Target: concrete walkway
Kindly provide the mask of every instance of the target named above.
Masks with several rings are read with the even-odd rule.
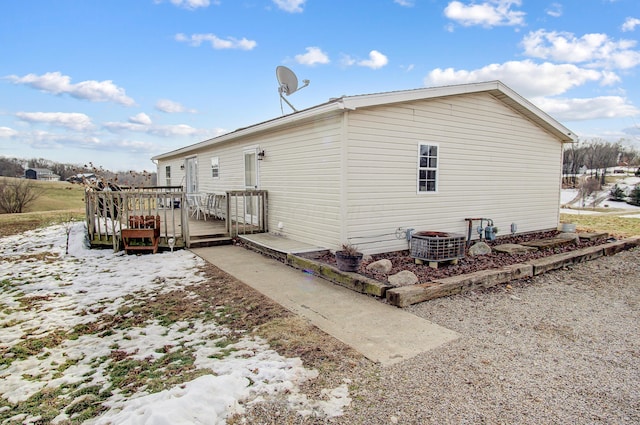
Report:
[[[370,297],[349,290],[287,266],[275,260],[237,246],[219,246],[193,249],[192,252],[270,298],[292,312],[304,317],[317,327],[355,349],[369,359],[386,366],[397,363],[456,339],[459,335],[455,332],[437,325],[398,308],[386,305]]]

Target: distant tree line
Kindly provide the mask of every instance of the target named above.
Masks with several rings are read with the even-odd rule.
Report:
[[[595,180],[601,184],[605,184],[605,177],[608,169],[616,167],[620,167],[626,169],[631,167],[637,169],[640,165],[640,152],[633,147],[625,146],[620,142],[613,143],[600,139],[594,139],[589,141],[572,144],[565,146],[563,162],[563,180],[566,185],[575,187],[579,182],[579,175],[582,170],[586,170]]]
[[[42,168],[51,170],[53,173],[60,176],[60,180],[66,180],[71,177],[80,174],[94,174],[98,177],[116,183],[121,186],[130,186],[134,187],[147,186],[155,186],[157,182],[156,172],[116,171],[116,172],[97,167],[90,163],[89,165],[66,164],[60,163],[42,158],[26,160],[17,158],[0,157],[0,176],[21,178],[24,177],[26,169],[33,168]]]

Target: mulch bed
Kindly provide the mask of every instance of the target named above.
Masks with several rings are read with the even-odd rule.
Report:
[[[545,249],[527,253],[515,254],[499,253],[494,251],[490,254],[471,257],[465,251],[465,258],[459,259],[456,265],[445,262],[439,264],[437,269],[432,268],[427,264],[416,264],[410,254],[409,250],[398,251],[365,257],[361,264],[358,273],[383,282],[387,281],[388,275],[367,270],[366,265],[381,259],[389,259],[393,265],[390,275],[406,270],[413,272],[418,278],[420,283],[426,283],[436,279],[465,274],[483,270],[498,268],[556,254],[572,251],[605,243],[607,238],[590,241],[582,241],[549,249]],[[518,244],[529,241],[552,238],[558,235],[560,231],[551,231],[502,237],[492,242],[485,242],[492,246],[503,244]],[[318,257],[313,256],[314,260],[335,266],[336,262],[333,254],[326,254]]]

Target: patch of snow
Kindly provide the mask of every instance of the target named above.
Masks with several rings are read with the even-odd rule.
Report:
[[[640,214],[633,214],[629,215],[621,215],[618,217],[625,218],[640,218]]]
[[[290,405],[301,414],[323,417],[339,416],[350,401],[346,384],[322,392],[323,400],[312,400],[300,391],[300,384],[317,377],[317,371],[305,369],[300,358],[285,358],[270,348],[265,341],[241,332],[221,348],[215,344],[234,332],[210,321],[179,322],[167,327],[153,321],[127,329],[112,329],[109,334],[90,334],[67,340],[53,348],[46,348],[37,354],[0,368],[0,395],[12,404],[26,400],[45,387],[56,388],[63,384],[82,383],[80,388],[96,385],[106,388],[110,385],[107,371],[113,350],[123,351],[135,359],[153,362],[166,353],[184,346],[195,355],[195,367],[213,372],[159,393],[148,394],[143,391],[128,397],[116,389],[107,401],[108,412],[86,423],[147,424],[152,425],[205,423],[222,424],[229,415],[242,412],[244,405],[259,403],[273,395],[286,395]],[[89,249],[86,243],[84,224],[78,223],[71,228],[69,254],[65,254],[66,235],[64,226],[54,226],[0,239],[0,281],[11,282],[0,290],[0,348],[7,351],[26,338],[42,337],[54,331],[70,331],[77,325],[95,322],[103,314],[117,315],[119,308],[157,295],[203,282],[205,278],[197,270],[205,261],[186,250],[139,256],[114,253],[109,249]],[[62,411],[53,423],[70,419]],[[30,421],[26,416],[14,420]],[[70,398],[69,405],[78,401]]]
[[[600,215],[603,214],[597,211],[586,210],[576,209],[560,209],[561,214],[562,213],[576,215]]]
[[[608,212],[591,211],[590,208],[609,208],[613,210],[619,210],[632,211],[636,210],[640,212],[640,207],[632,205],[622,201],[612,201],[607,198],[612,186],[609,186],[598,192],[592,194],[584,199],[576,198],[580,192],[576,189],[564,189],[561,191],[561,213],[580,215],[591,215],[608,214]],[[618,186],[628,194],[636,184],[640,184],[640,178],[636,177],[631,177],[618,181]],[[562,208],[565,206],[575,208]]]
[[[561,192],[561,205],[564,205],[574,200],[578,195],[579,191],[576,189],[563,189]]]

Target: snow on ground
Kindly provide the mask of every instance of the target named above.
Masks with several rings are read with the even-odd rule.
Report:
[[[615,201],[608,200],[608,195],[613,185],[603,186],[603,190],[594,193],[584,199],[578,198],[579,190],[575,189],[563,189],[561,192],[561,206],[571,207],[569,208],[561,208],[560,213],[583,215],[592,215],[603,214],[603,212],[591,211],[590,208],[609,208],[612,210],[625,210],[624,215],[619,215],[622,217],[636,217],[627,215],[628,212],[638,211],[640,214],[640,207],[629,204],[625,202]],[[640,177],[628,177],[615,182],[628,195],[634,187],[640,183]]]
[[[106,369],[114,346],[135,358],[151,361],[164,351],[187,347],[194,353],[196,367],[214,372],[165,391],[149,394],[141,391],[128,398],[116,390],[106,403],[110,410],[88,423],[105,424],[179,424],[202,423],[223,424],[229,415],[242,412],[242,405],[258,403],[273,394],[287,394],[290,405],[302,415],[338,416],[350,401],[346,384],[323,391],[323,400],[312,400],[298,390],[300,384],[317,376],[317,371],[305,369],[299,358],[284,358],[274,351],[262,339],[244,334],[232,345],[217,344],[230,330],[211,322],[176,323],[167,327],[150,320],[142,326],[126,329],[115,329],[108,335],[85,334],[74,340],[66,340],[53,348],[45,348],[38,354],[0,366],[0,396],[13,404],[26,400],[44,388],[56,388],[66,383],[82,383],[80,388],[99,385],[107,389],[111,383]],[[66,226],[54,226],[0,239],[0,344],[4,353],[26,338],[42,337],[57,331],[71,331],[76,325],[92,323],[105,314],[117,314],[119,308],[145,298],[205,281],[197,270],[204,260],[185,250],[141,256],[127,255],[109,250],[89,249],[85,241],[84,224],[75,224],[70,230],[70,251],[65,255]],[[26,423],[36,420],[22,414],[10,419]],[[61,413],[53,423],[68,419],[67,413]]]
[[[640,218],[640,214],[632,214],[630,215],[625,215],[619,217],[626,218]]]
[[[561,192],[561,205],[564,205],[574,200],[578,195],[579,191],[576,189],[563,189]]]

